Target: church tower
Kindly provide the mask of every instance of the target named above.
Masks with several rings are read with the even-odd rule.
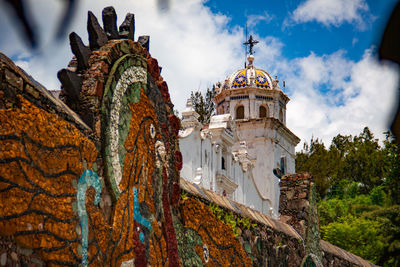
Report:
[[[250,55],[248,58],[248,63],[246,67],[235,72],[231,76],[227,77],[224,83],[218,85],[215,99],[217,115],[230,114],[234,120],[236,125],[236,133],[239,140],[235,145],[238,150],[240,146],[246,145],[248,153],[253,163],[252,174],[258,192],[262,199],[272,201],[274,210],[278,210],[279,196],[279,178],[273,173],[273,169],[282,175],[295,172],[295,147],[301,140],[286,127],[286,108],[289,98],[281,89],[278,80],[273,78],[265,71],[261,69],[257,69],[254,65],[255,58],[252,54],[252,45],[250,45]],[[249,42],[252,40],[251,36]]]

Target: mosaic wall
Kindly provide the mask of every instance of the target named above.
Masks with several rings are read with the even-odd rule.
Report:
[[[62,116],[23,92],[5,86],[2,78],[0,117],[0,235],[19,248],[29,249],[40,256],[41,261],[51,265],[114,266],[193,266],[227,264],[251,265],[251,260],[224,223],[213,217],[209,210],[201,206],[195,211],[188,202],[180,206],[179,172],[182,167],[182,156],[178,149],[179,120],[173,113],[166,82],[162,79],[157,61],[151,57],[144,45],[127,39],[109,40],[101,46],[91,50],[87,66],[80,64],[78,51],[69,69],[60,71],[59,75],[63,88],[61,97],[83,121],[68,121]],[[14,71],[13,76],[22,81],[29,79],[8,61],[8,68]],[[15,259],[9,251],[3,253],[6,264]],[[49,97],[33,86],[33,90],[39,99]],[[97,20],[89,13],[89,20],[95,27]],[[80,91],[73,90],[77,83]],[[81,131],[90,127],[92,131]]]
[[[235,236],[230,226],[221,222],[203,202],[190,198],[183,202],[181,206],[182,216],[182,220],[185,228],[184,232],[190,239],[191,242],[186,242],[194,245],[194,249],[196,253],[192,253],[190,258],[183,262],[185,266],[198,266],[202,264],[208,264],[211,266],[252,266],[252,261],[245,251],[241,244]],[[183,248],[186,244],[182,244]]]
[[[253,266],[300,266],[305,253],[305,249],[303,241],[300,235],[290,226],[220,195],[215,192],[206,189],[181,179],[180,183],[183,190],[181,208],[181,212],[184,224],[202,234],[202,239],[209,252],[210,244],[216,250],[208,253],[209,257],[209,261],[218,266],[241,266],[250,264]],[[235,256],[239,256],[243,259],[239,260]],[[224,224],[220,224],[221,220]],[[220,250],[223,246],[224,250]],[[201,253],[197,254],[201,257]]]
[[[61,102],[19,68],[8,58],[0,52],[0,266],[299,266],[306,252],[300,236],[281,223],[261,216],[243,206],[244,216],[219,208],[219,216],[212,207],[217,198],[227,203],[222,196],[214,197],[210,193],[208,202],[195,194],[187,198],[181,189],[179,174],[182,167],[182,156],[178,148],[179,119],[174,115],[167,84],[160,75],[161,70],[156,59],[149,54],[149,36],[141,36],[134,42],[134,15],[129,13],[118,30],[116,24],[116,15],[113,7],[106,7],[102,13],[104,28],[100,27],[96,17],[89,11],[88,20],[89,46],[85,46],[77,34],[71,32],[70,41],[74,57],[67,68],[57,73],[62,85]],[[323,251],[330,251],[332,261],[341,260],[328,242]],[[305,193],[299,189],[298,198]]]
[[[86,137],[71,124],[59,119],[57,115],[48,113],[36,107],[22,97],[18,95],[20,107],[0,110],[0,235],[13,235],[17,243],[22,247],[40,249],[41,256],[50,262],[57,263],[78,262],[79,254],[82,249],[78,232],[80,220],[77,211],[77,196],[78,178],[86,168],[91,168],[97,154],[95,147]],[[90,195],[88,199],[93,199]]]

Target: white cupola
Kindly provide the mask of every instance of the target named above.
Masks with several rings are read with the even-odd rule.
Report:
[[[264,70],[255,68],[253,64],[255,57],[251,54],[248,58],[248,63],[246,68],[240,69],[227,77],[224,83],[220,88],[216,88],[217,92],[215,99],[217,114],[231,114],[235,120],[247,120],[269,118],[277,118],[282,124],[286,125],[286,105],[290,98],[281,90],[278,79],[274,79]]]

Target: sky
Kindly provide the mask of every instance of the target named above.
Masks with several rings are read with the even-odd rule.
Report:
[[[170,0],[123,0],[119,1],[101,0],[94,1],[80,0],[68,32],[75,31],[88,44],[86,31],[87,11],[92,11],[98,18],[101,25],[101,12],[104,7],[113,5],[118,15],[118,25],[122,23],[127,12],[135,13],[136,29],[135,38],[141,35],[150,35],[150,52],[162,68],[162,75],[168,83],[172,101],[179,112],[184,110],[186,101],[192,91],[204,91],[219,81],[224,81],[226,77],[245,65],[245,30],[260,42],[255,47],[255,66],[265,70],[273,77],[277,76],[284,91],[291,99],[287,106],[287,127],[302,140],[295,150],[301,150],[303,141],[309,142],[312,137],[318,138],[328,145],[333,137],[339,134],[356,136],[368,125],[377,138],[384,139],[383,132],[388,130],[398,94],[398,70],[390,63],[378,63],[376,53],[381,34],[396,0],[288,0],[272,1]],[[26,0],[40,35],[39,49],[31,50],[23,41],[5,1],[0,1],[0,50],[49,90],[60,89],[60,84],[56,75],[58,70],[65,68],[72,56],[67,35],[60,41],[53,41],[58,21],[61,15],[64,0]]]

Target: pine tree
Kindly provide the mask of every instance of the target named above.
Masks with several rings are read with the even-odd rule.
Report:
[[[211,115],[212,117],[215,113],[215,104],[213,100],[214,97],[216,93],[215,89],[215,85],[211,88],[212,89],[208,88],[207,89],[203,96],[203,93],[199,91],[193,92],[192,90],[191,94],[191,98],[195,111],[200,115],[198,119],[200,123],[209,123],[210,121]]]

